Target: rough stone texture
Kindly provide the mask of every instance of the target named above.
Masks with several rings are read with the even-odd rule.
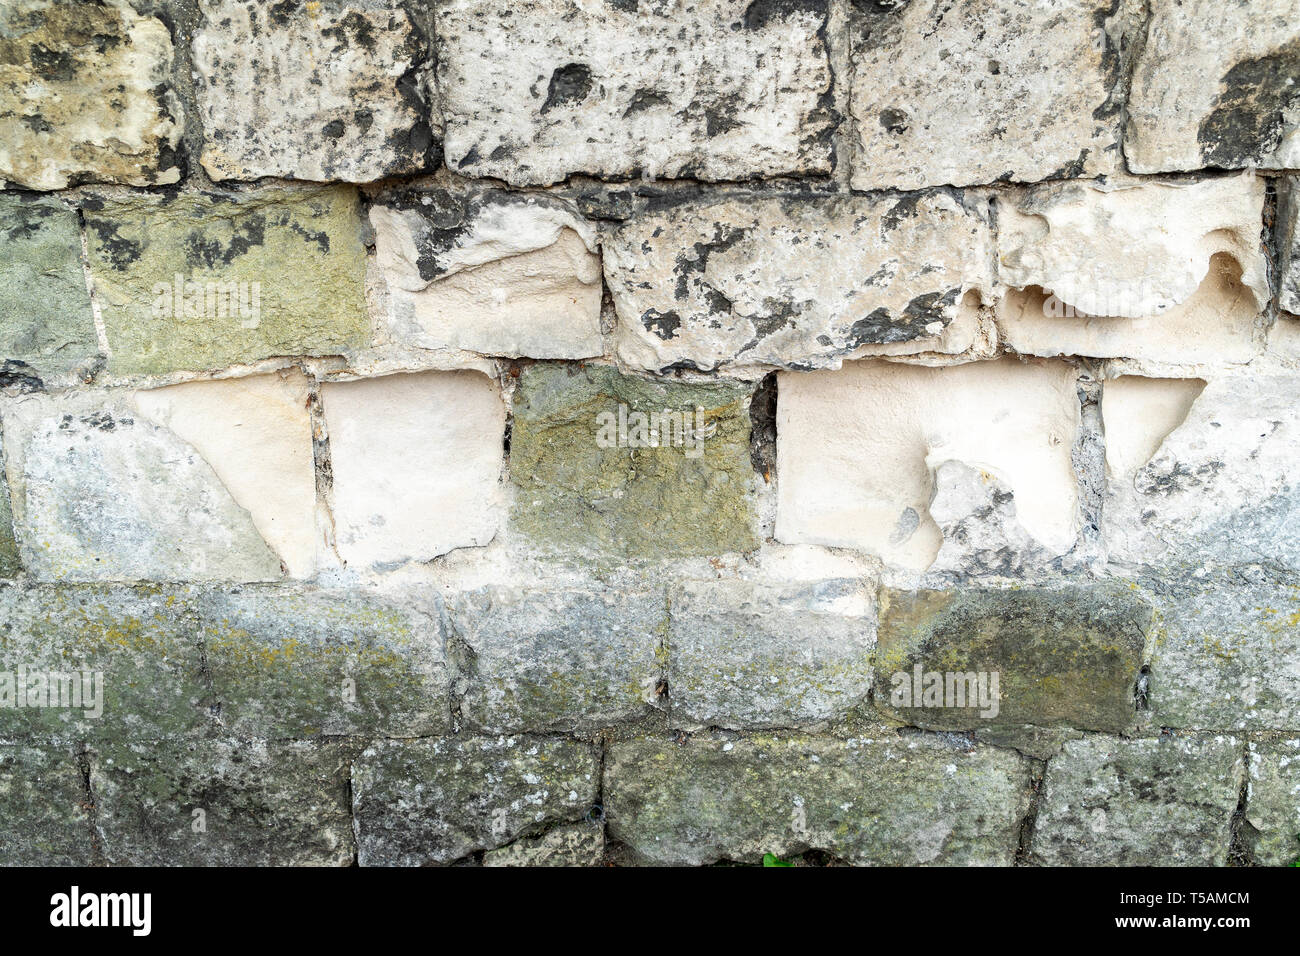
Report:
[[[27,390],[38,389],[46,382],[78,378],[93,367],[98,348],[91,305],[80,258],[80,231],[76,211],[58,201],[8,196],[0,197],[0,321],[0,386]]]
[[[814,848],[859,865],[944,864],[1011,864],[1016,851],[1020,821],[1028,808],[1029,784],[1025,761],[1011,752],[990,750],[963,751],[922,737],[836,740],[827,738],[763,736],[739,740],[698,737],[682,743],[645,739],[615,742],[606,754],[606,806],[609,834],[649,863],[698,865],[725,859],[755,863],[768,851],[784,858]]]
[[[1287,866],[1300,862],[1300,738],[1268,743],[1253,743],[1249,745],[1248,786],[1246,821],[1255,830],[1252,845],[1254,860],[1258,865]]]
[[[1147,378],[1143,376],[1127,375],[1105,382],[1103,396],[1107,475],[1121,480],[1134,475],[1155,456],[1164,440],[1185,421],[1195,402],[1204,390],[1206,382],[1200,379]]]
[[[357,194],[348,187],[292,191],[277,190],[231,195],[187,193],[171,196],[137,195],[119,200],[88,200],[85,209],[90,268],[107,332],[110,373],[128,375],[214,368],[275,356],[336,354],[366,344],[370,333],[364,297],[365,253]]]
[[[183,113],[178,99],[170,88],[173,49],[168,29],[159,19],[138,15],[127,0],[106,0],[94,3],[70,3],[57,0],[9,0],[0,11],[0,180],[36,190],[52,190],[87,182],[110,182],[144,186],[177,182],[180,176],[175,149],[179,145]]]
[[[1007,588],[965,588],[947,591],[882,589],[873,699],[881,711],[910,725],[937,730],[981,730],[1022,726],[1065,727],[1121,734],[1132,734],[1136,721],[1134,696],[1153,610],[1136,591],[1124,585],[1094,584]],[[999,675],[999,698],[995,712],[969,693],[967,683],[957,684],[967,706],[957,707],[946,685],[935,700],[913,694],[916,665],[922,673]],[[894,698],[901,686],[908,695]]]
[[[583,358],[601,355],[601,267],[595,232],[568,204],[542,196],[527,196],[496,190],[457,191],[431,190],[402,196],[392,204],[371,206],[370,219],[376,235],[376,263],[385,287],[386,301],[381,317],[390,341],[426,349],[457,349],[488,355],[541,358]]]
[[[778,491],[775,538],[782,542],[859,548],[900,566],[922,571],[933,563],[944,541],[928,507],[934,491],[932,470],[948,460],[964,461],[994,475],[1015,493],[1017,517],[1031,536],[1055,555],[1071,548],[1079,525],[1078,498],[1070,455],[1080,417],[1073,369],[1061,363],[1027,363],[1006,359],[947,368],[909,367],[878,361],[856,362],[834,372],[780,373],[777,418],[778,461],[784,464]]]
[[[1283,189],[1279,204],[1278,246],[1281,266],[1279,305],[1281,309],[1296,316],[1300,316],[1300,180],[1292,178]]]
[[[1185,421],[1165,437],[1154,456],[1135,471],[1112,476],[1103,514],[1103,541],[1114,563],[1151,566],[1264,563],[1300,571],[1300,539],[1295,532],[1297,520],[1295,464],[1300,433],[1300,383],[1294,375],[1262,368],[1214,377],[1191,405]],[[1109,414],[1103,395],[1103,419]]]
[[[508,846],[484,853],[483,865],[490,867],[585,867],[602,865],[605,841],[602,828],[590,822],[576,825],[558,827],[539,837],[523,838]]]
[[[459,711],[470,726],[491,732],[592,730],[642,715],[657,701],[668,612],[663,591],[630,592],[610,590],[529,590],[511,587],[489,587],[447,597],[451,632],[469,653],[460,680],[465,683]]]
[[[749,452],[750,421],[747,404],[753,387],[740,384],[684,385],[626,376],[606,366],[570,367],[535,365],[523,370],[515,395],[510,474],[515,491],[511,530],[542,549],[585,552],[621,563],[662,556],[711,555],[757,548],[751,489],[754,481]],[[660,447],[629,447],[635,434],[631,414],[649,415],[666,410],[687,416],[685,423],[694,429],[698,410],[704,424],[701,433],[677,446],[670,443],[667,431],[662,431]],[[601,447],[602,413],[617,417],[625,406],[629,423],[624,440],[605,433],[623,447]]]
[[[317,550],[315,474],[309,406],[309,382],[300,372],[184,384],[135,394],[134,405],[144,416],[188,442],[209,464],[237,504],[247,509],[255,527],[294,577],[308,577],[315,571]]]
[[[1300,94],[1294,79],[1300,72],[1300,23],[1292,0],[1152,0],[1150,19],[1134,72],[1124,139],[1125,157],[1132,172],[1148,173],[1213,168],[1300,168]]]
[[[1143,865],[1148,866],[1224,865],[1227,861],[1232,821],[1245,773],[1242,744],[1231,737],[1196,739],[1175,737],[1129,740],[1095,737],[1065,743],[1062,753],[1048,763],[1031,845],[1031,861],[1046,865],[1087,866]]]
[[[104,392],[62,396],[27,395],[4,408],[7,469],[24,565],[37,579],[77,581],[110,580],[171,580],[175,581],[270,580],[281,577],[281,562],[258,532],[250,516],[232,498],[211,467],[174,433],[141,419],[120,394]]]
[[[267,176],[323,181],[364,182],[388,176],[412,174],[426,168],[435,139],[427,86],[428,43],[398,0],[335,0],[265,4],[251,0],[200,0],[203,19],[192,44],[200,110],[206,136],[201,163],[212,179],[250,179]]]
[[[738,198],[712,203],[682,205],[637,217],[619,227],[604,245],[605,272],[619,319],[617,346],[621,361],[651,371],[679,365],[708,370],[727,366],[838,367],[843,357],[871,344],[907,343],[938,337],[956,319],[992,296],[992,237],[983,211],[971,199],[967,209],[960,195],[938,191],[902,197]]]
[[[599,770],[591,746],[570,740],[516,737],[485,739],[469,737],[376,742],[361,755],[353,766],[352,788],[360,865],[418,865],[453,862],[479,850],[493,849],[548,829],[555,824],[580,821],[591,809],[599,790]]]
[[[0,858],[5,866],[51,867],[58,866],[90,866],[94,863],[87,798],[80,768],[71,748],[58,750],[20,745],[0,745]]]
[[[1049,184],[1004,194],[999,203],[997,237],[1000,283],[1013,288],[1041,287],[1088,316],[1155,317],[1190,299],[1207,277],[1212,256],[1225,253],[1235,260],[1259,312],[1269,301],[1267,268],[1259,242],[1266,186],[1261,178],[1239,175],[1192,182],[1160,182],[1120,179],[1108,183],[1088,182]]]
[[[30,693],[41,693],[30,680],[40,673],[49,692],[49,673],[70,674],[102,707],[83,697],[81,707],[69,707],[71,688],[61,689],[59,702],[43,698],[42,703],[61,703],[66,706],[0,706],[0,739],[56,740],[71,743],[86,739],[118,743],[176,746],[178,741],[209,726],[210,687],[203,671],[203,656],[194,628],[192,599],[186,591],[81,586],[66,588],[0,588],[0,672],[8,672],[19,685],[19,668],[26,668]],[[88,672],[99,672],[103,678],[92,684]]]
[[[248,588],[204,594],[199,601],[199,616],[205,647],[205,660],[225,728],[235,735],[277,738],[353,735],[419,736],[446,733],[450,728],[449,683],[441,629],[434,614],[379,596],[345,592]]]
[[[14,536],[12,513],[8,485],[3,469],[3,432],[0,428],[0,578],[9,578],[18,574],[21,569],[20,552]]]
[[[851,184],[858,189],[910,189],[939,184],[966,185],[1007,180],[1025,182],[1110,172],[1118,165],[1119,105],[1114,96],[1120,68],[1115,42],[1107,33],[1114,28],[1120,5],[1110,0],[1053,0],[1034,4],[1020,0],[969,0],[959,4],[917,3],[855,3],[850,107],[857,131]]]
[[[262,866],[347,865],[354,858],[354,840],[349,818],[347,752],[338,744],[207,739],[172,748],[111,748],[91,752],[91,786],[96,796],[97,824],[107,861],[115,865]]]
[[[465,175],[498,177],[515,184],[552,184],[576,172],[608,177],[687,177],[716,181],[795,173],[829,173],[832,164],[830,136],[838,120],[831,103],[832,78],[822,31],[829,6],[821,0],[794,4],[752,3],[748,0],[704,0],[688,5],[660,0],[636,5],[579,3],[572,0],[451,0],[437,10],[438,85],[446,118],[446,165]]]
[[[1157,613],[1150,696],[1153,721],[1158,726],[1234,730],[1300,729],[1300,575],[1269,573],[1260,568],[1246,567],[1209,575],[1197,575],[1150,582],[1149,588]]]
[[[872,596],[859,580],[831,579],[811,585],[779,586],[771,583],[730,580],[686,583],[672,588],[668,679],[672,726],[751,728],[805,726],[841,716],[866,696],[871,682],[871,655],[875,634]]]
[[[348,564],[365,565],[430,559],[455,548],[486,545],[497,533],[502,511],[499,494],[506,410],[497,385],[480,372],[462,371],[386,376],[368,380],[326,384],[321,388],[333,467],[333,500],[338,552]]]

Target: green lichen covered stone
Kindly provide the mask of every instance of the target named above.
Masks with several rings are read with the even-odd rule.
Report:
[[[1068,742],[1048,764],[1031,845],[1031,859],[1038,864],[1076,866],[1205,866],[1226,864],[1231,840],[1232,817],[1237,808],[1245,772],[1243,746],[1231,737],[1193,739],[1174,736],[1129,740],[1098,736]]]
[[[1023,726],[1073,728],[1119,733],[1132,732],[1137,720],[1134,696],[1153,613],[1138,591],[1122,584],[1098,583],[1080,586],[1069,585],[1007,588],[965,588],[947,591],[882,590],[873,700],[885,715],[913,725],[936,730],[985,730]],[[974,673],[987,689],[986,704],[977,704],[971,683],[956,676]],[[942,674],[937,695],[926,695],[926,674]],[[921,674],[921,696],[915,694],[917,665]],[[996,702],[991,681],[997,674]]]
[[[85,739],[130,744],[175,743],[210,725],[211,692],[205,676],[190,596],[183,590],[88,586],[25,589],[11,586],[0,588],[0,738],[73,741]],[[22,699],[7,705],[7,693]],[[21,667],[27,680],[18,680]],[[74,685],[82,692],[73,697]]]
[[[244,741],[205,739],[167,747],[91,750],[91,785],[96,797],[98,826],[107,860],[114,865],[267,866],[346,865],[355,857],[348,798],[348,764],[352,751],[340,743]]]
[[[206,370],[278,356],[337,354],[366,344],[370,332],[364,298],[365,253],[357,192],[348,186],[317,189],[269,190],[237,195],[193,194],[88,200],[85,209],[90,268],[101,307],[110,351],[109,372],[122,376],[163,374],[177,370]]]
[[[599,792],[599,771],[595,753],[589,744],[568,739],[517,737],[475,738],[444,737],[419,740],[387,740],[375,742],[357,760],[353,768],[354,813],[360,865],[408,866],[451,863],[475,852],[504,846],[523,836],[537,835],[555,825],[582,821],[591,810]]]
[[[1005,750],[955,748],[931,736],[919,735],[844,740],[784,735],[732,740],[721,737],[694,737],[683,743],[666,739],[636,739],[612,743],[606,757],[605,807],[610,837],[623,842],[642,860],[659,864],[696,865],[725,860],[758,863],[767,851],[785,857],[817,849],[858,865],[956,864],[1011,864],[1017,850],[1019,829],[1031,800],[1028,762]]]
[[[9,578],[15,576],[21,568],[19,549],[14,536],[14,530],[8,483],[3,464],[3,432],[0,430],[0,578]]]
[[[1189,576],[1144,582],[1157,611],[1151,681],[1150,704],[1155,725],[1194,729],[1249,730],[1289,730],[1300,727],[1300,576],[1253,567],[1198,577]]]
[[[662,649],[667,625],[667,609],[663,591],[626,592],[611,589],[575,590],[533,590],[503,587],[488,587],[447,597],[448,617],[458,639],[468,651],[461,668],[465,689],[459,708],[470,726],[490,732],[561,731],[588,730],[608,726],[648,713],[658,701],[658,684],[663,675]]]
[[[1259,865],[1288,866],[1300,862],[1300,737],[1249,744],[1250,756],[1246,814],[1247,832],[1254,861]]]
[[[234,734],[278,738],[298,738],[319,735],[356,735],[419,736],[446,733],[450,728],[448,678],[437,616],[375,596],[266,588],[204,593],[198,604],[208,668],[225,727]]]
[[[0,866],[88,866],[94,863],[89,816],[89,806],[80,768],[71,747],[60,749],[21,745],[0,745]]]
[[[0,386],[34,389],[78,378],[94,365],[98,347],[91,304],[80,259],[81,250],[80,229],[75,210],[55,200],[0,196]]]
[[[596,821],[557,827],[538,837],[525,837],[508,846],[485,852],[482,865],[489,867],[585,867],[602,865],[605,845],[603,827]]]
[[[607,560],[631,561],[751,550],[758,546],[751,494],[754,477],[749,454],[750,423],[747,406],[754,387],[738,383],[691,385],[624,376],[611,367],[538,364],[523,370],[515,396],[510,475],[516,490],[511,529],[538,547],[561,551],[587,551]],[[636,433],[630,424],[621,442],[618,425],[621,405],[631,414],[684,413],[693,425],[697,408],[702,410],[703,437],[669,445],[661,429],[661,447],[630,447]]]

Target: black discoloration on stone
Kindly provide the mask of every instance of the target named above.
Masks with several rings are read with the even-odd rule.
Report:
[[[345,130],[345,124],[340,120],[336,119],[326,124],[322,129],[322,135],[331,139],[337,139],[343,137]]]
[[[772,372],[765,376],[754,393],[750,406],[751,434],[751,462],[756,473],[768,481],[776,466],[777,454],[776,440],[777,436],[776,417],[778,394],[778,373]]]
[[[891,133],[900,134],[908,130],[908,116],[903,110],[895,108],[887,108],[881,111],[879,119],[882,127]]]
[[[652,309],[646,311],[641,318],[641,322],[646,329],[665,341],[670,340],[680,328],[682,323],[680,315],[675,311],[660,312]]]
[[[18,360],[6,359],[0,362],[0,389],[13,389],[20,393],[43,392],[45,387],[43,382],[30,365]]]
[[[218,239],[212,238],[204,231],[192,231],[185,237],[186,259],[192,263],[200,263],[208,269],[216,269],[229,264],[235,259],[246,254],[249,250],[264,243],[266,222],[262,215],[256,214],[239,219],[233,226],[234,234],[227,244]]]
[[[125,238],[119,234],[117,224],[100,219],[89,219],[86,223],[87,227],[95,233],[101,246],[101,254],[115,270],[126,271],[130,264],[140,258],[143,248],[141,243]]]
[[[1296,39],[1269,55],[1237,63],[1220,80],[1221,90],[1213,110],[1201,123],[1197,134],[1203,161],[1209,165],[1232,168],[1259,162],[1277,149],[1283,132],[1283,113],[1300,103],[1300,39]]]
[[[747,8],[744,14],[743,22],[746,29],[755,30],[764,29],[775,21],[780,21],[799,14],[809,14],[824,19],[827,13],[827,0],[755,0]]]
[[[540,111],[544,114],[555,108],[580,102],[590,94],[593,84],[591,70],[587,65],[579,63],[571,63],[554,70],[549,82],[547,97]]]
[[[677,276],[675,291],[678,299],[686,299],[689,294],[690,276],[695,275],[702,275],[706,272],[710,256],[716,252],[722,252],[734,246],[748,234],[748,229],[728,226],[722,223],[716,223],[713,237],[708,241],[694,243],[689,253],[678,253],[673,273]]]
[[[667,94],[659,90],[647,88],[643,88],[636,91],[630,103],[622,116],[627,117],[639,112],[653,108],[666,107],[671,103]]]

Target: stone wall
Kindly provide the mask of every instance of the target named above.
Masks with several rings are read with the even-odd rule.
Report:
[[[1289,864],[1300,852],[1300,20],[1291,0],[166,0],[0,2],[0,195],[0,861],[11,863],[705,864],[779,857],[859,864]],[[98,705],[69,706],[58,674],[103,676]],[[979,701],[951,697],[965,674],[1001,682]]]

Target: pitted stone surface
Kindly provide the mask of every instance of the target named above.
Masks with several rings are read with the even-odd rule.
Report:
[[[1025,182],[1109,173],[1118,167],[1119,105],[1114,94],[1121,73],[1115,38],[1119,4],[1111,0],[967,0],[961,3],[855,3],[852,39],[853,73],[850,98],[857,138],[851,180],[856,189],[913,189],[934,185],[967,185],[1005,181]]]
[[[1153,0],[1145,40],[1140,48],[1132,82],[1123,147],[1130,170],[1140,173],[1190,170],[1207,167],[1238,169],[1253,167],[1279,169],[1300,167],[1300,92],[1295,81],[1300,72],[1300,23],[1293,0]]]
[[[937,337],[958,317],[992,296],[992,239],[984,211],[955,193],[936,191],[897,198],[733,198],[714,203],[682,205],[636,217],[616,230],[604,244],[605,273],[618,314],[617,352],[624,363],[650,370],[679,366],[707,370],[729,366],[838,367],[843,357],[871,344],[904,343]]]
[[[569,204],[541,196],[525,196],[498,190],[431,190],[403,195],[391,204],[372,205],[369,216],[376,235],[376,260],[386,295],[382,318],[388,340],[425,349],[463,350],[485,355],[562,359],[586,358],[601,354],[601,267],[595,230]]]
[[[72,866],[88,867],[94,864],[93,848],[90,839],[90,816],[81,772],[71,746],[59,749],[20,745],[0,745],[0,847],[5,865],[39,867]]]
[[[519,185],[555,183],[577,172],[612,178],[635,176],[736,180],[786,174],[826,174],[832,169],[830,136],[838,120],[831,103],[832,78],[823,34],[828,5],[822,0],[785,4],[739,0],[701,0],[688,4],[659,0],[635,4],[561,0],[452,0],[437,10],[438,83],[446,122],[446,161],[450,169],[465,175],[498,177]]]
[[[176,153],[182,130],[183,115],[179,99],[171,88],[173,49],[168,27],[158,19],[138,14],[127,0],[70,3],[63,0],[10,0],[0,10],[0,180],[34,190],[54,190],[93,181],[144,186],[175,183],[180,177]]]
[[[201,162],[212,179],[253,179],[267,176],[320,181],[364,182],[388,176],[409,175],[425,168],[437,134],[429,121],[439,113],[428,97],[430,46],[399,0],[335,0],[266,4],[253,0],[201,0],[203,20],[194,38],[193,51],[205,140]]]
[[[1251,847],[1255,863],[1267,866],[1290,866],[1300,862],[1300,744],[1300,737],[1272,742],[1250,743],[1249,750],[1247,807],[1246,820],[1256,833]]]

